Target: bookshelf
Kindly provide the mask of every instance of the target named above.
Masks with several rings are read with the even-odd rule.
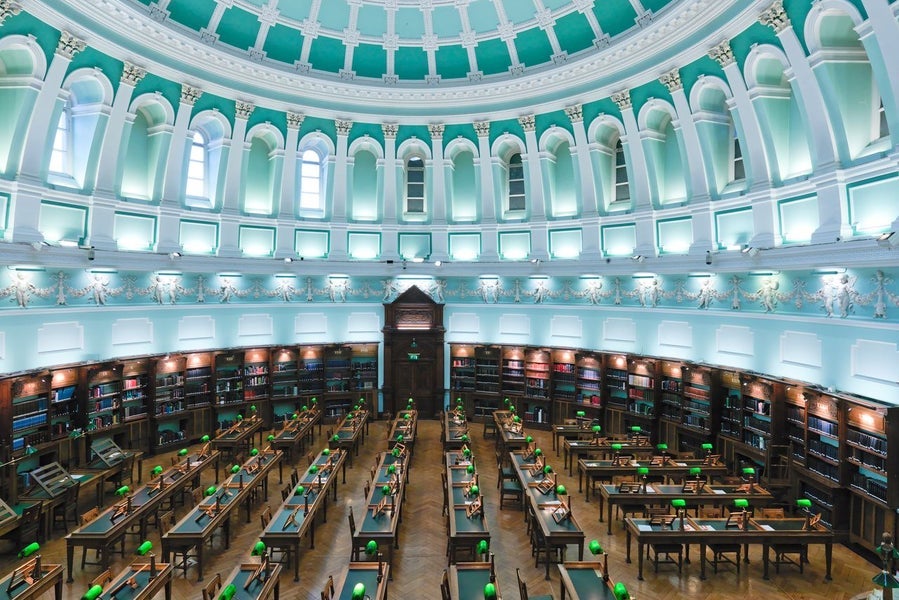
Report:
[[[742,410],[743,402],[742,397],[740,375],[737,371],[724,370],[718,372],[719,383],[717,387],[719,396],[722,400],[721,405],[720,435],[736,440],[742,440]]]
[[[244,402],[244,392],[243,353],[235,351],[215,354],[215,369],[214,373],[215,383],[215,405],[219,407],[226,405],[237,405]]]
[[[713,433],[718,430],[718,425],[721,420],[721,411],[720,402],[712,401],[714,373],[712,369],[706,366],[692,365],[683,368],[683,388],[682,421],[679,426],[678,445],[678,450],[682,452],[693,452],[695,456],[702,456],[702,444],[714,441]]]
[[[549,400],[551,391],[551,384],[550,375],[551,369],[555,369],[550,352],[542,349],[531,349],[526,353],[525,368],[526,386],[525,391],[525,395],[527,399]]]
[[[500,375],[500,352],[499,348],[493,347],[475,347],[475,391],[479,394],[497,394],[501,393]]]
[[[298,373],[299,377],[299,391],[302,396],[313,396],[319,394],[323,394],[325,390],[324,369],[324,355],[322,347],[318,346],[311,346],[307,347],[302,347],[299,351],[299,356],[300,360]]]
[[[609,355],[606,361],[605,388],[607,395],[608,408],[621,412],[627,410],[628,400],[628,388],[627,357],[624,355]]]
[[[501,391],[504,395],[513,396],[524,396],[526,388],[525,367],[525,350],[520,347],[504,347],[502,353]]]
[[[748,450],[756,460],[764,458],[767,450],[775,437],[775,433],[772,419],[774,415],[773,407],[782,405],[776,401],[780,396],[779,390],[783,386],[772,381],[761,378],[752,374],[748,374],[743,377],[742,394],[742,405],[743,403],[741,441],[744,446],[744,450]]]
[[[640,358],[633,358],[628,361],[627,387],[627,408],[623,421],[624,431],[630,432],[635,427],[639,426],[644,434],[650,436],[655,442],[658,438],[657,432],[658,412],[656,402],[656,381],[658,365],[656,361]]]
[[[680,363],[666,360],[661,361],[659,374],[660,384],[659,394],[660,442],[668,443],[672,450],[678,447],[675,441],[678,437],[679,426],[683,421],[683,410],[684,400],[682,395],[684,387],[683,382],[683,369]]]
[[[594,354],[578,354],[576,362],[576,378],[575,382],[576,390],[576,401],[580,404],[591,406],[598,408],[601,407],[601,389],[602,379],[601,358]]]
[[[551,354],[552,358],[552,376],[551,380],[552,398],[558,401],[567,401],[572,402],[576,400],[577,396],[577,378],[576,353],[572,350],[553,350]]]
[[[337,345],[324,348],[324,371],[325,393],[322,408],[324,418],[333,421],[340,420],[350,408],[353,402],[352,383],[352,363],[353,349],[347,345]]]
[[[462,398],[466,406],[466,411],[470,411],[473,406],[469,406],[470,394],[475,391],[476,371],[474,345],[454,344],[450,346],[450,388],[452,396]]]
[[[300,396],[299,375],[299,362],[297,350],[289,348],[280,348],[271,352],[271,373],[270,377],[271,387],[270,393],[273,417],[273,422],[280,422],[287,415],[292,415],[295,411]]]
[[[147,420],[150,401],[150,373],[152,369],[152,365],[149,359],[126,361],[123,366],[122,393],[121,395],[124,421]]]
[[[358,392],[375,393],[378,387],[378,344],[359,344],[353,346],[352,365],[354,388]]]
[[[153,452],[162,451],[183,441],[189,430],[190,415],[185,395],[185,375],[187,360],[184,356],[169,356],[156,360],[151,413],[153,424],[151,439],[151,448]]]
[[[66,438],[73,434],[84,430],[79,409],[80,397],[78,385],[79,375],[77,368],[66,368],[52,371],[50,378],[50,410],[49,415],[51,442]]]
[[[187,408],[191,409],[207,407],[211,404],[213,387],[212,378],[212,353],[195,353],[186,355],[186,368],[184,382],[184,394]]]
[[[270,377],[269,352],[267,348],[247,350],[244,355],[243,376],[244,401],[248,403],[254,403],[261,415],[266,413],[260,403],[268,404],[270,389]]]
[[[3,419],[9,429],[3,433],[3,445],[11,450],[13,456],[21,456],[31,449],[37,451],[39,447],[52,441],[53,435],[51,426],[52,402],[50,379],[47,374],[20,377],[7,381],[5,387],[9,388],[4,395],[8,395],[11,406],[11,414],[9,419]]]
[[[89,369],[86,375],[87,382],[86,386],[87,392],[85,400],[86,429],[88,433],[110,430],[119,426],[123,423],[123,415],[121,394],[122,390],[122,374],[123,364],[108,364]]]

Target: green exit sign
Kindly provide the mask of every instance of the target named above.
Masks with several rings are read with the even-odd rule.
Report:
[[[419,360],[420,354],[421,353],[416,353],[410,352],[408,353],[407,354],[408,360],[413,361],[415,361]]]

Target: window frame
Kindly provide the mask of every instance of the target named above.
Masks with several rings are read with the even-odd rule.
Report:
[[[307,147],[300,151],[299,162],[300,166],[298,176],[297,209],[299,214],[322,214],[324,210],[324,171],[325,159],[320,152],[313,147]],[[304,183],[314,181],[317,188],[314,194],[307,191]],[[306,175],[306,166],[314,167],[316,174],[314,178]],[[314,206],[304,204],[304,198],[314,197],[316,202]],[[309,154],[315,155],[316,161],[307,160]]]
[[[506,183],[506,213],[514,215],[523,215],[527,209],[527,198],[526,179],[524,169],[524,159],[521,152],[517,151],[510,155],[506,165],[507,170]],[[520,184],[520,192],[513,188],[519,187],[514,184]],[[520,170],[520,176],[517,175]]]
[[[48,165],[48,174],[55,177],[68,178],[72,178],[73,164],[72,165],[73,143],[72,127],[73,129],[72,108],[68,101],[66,102],[60,114],[54,133],[53,141],[50,158]],[[62,170],[58,170],[53,167],[58,157],[59,162],[63,163]],[[62,144],[65,148],[58,148],[59,137],[63,137]]]
[[[629,172],[628,174],[626,155],[624,151],[623,143],[620,137],[616,140],[614,148],[613,165],[612,198],[611,205],[615,206],[625,204],[630,204],[631,200]],[[624,174],[623,181],[619,176],[620,172]],[[620,194],[619,190],[624,190],[625,194]]]
[[[403,209],[404,215],[419,218],[425,216],[427,212],[426,175],[426,162],[424,157],[418,154],[414,154],[407,157],[404,162],[403,198],[404,202]],[[412,202],[420,202],[420,210],[413,210]],[[420,188],[420,195],[412,195],[413,188]],[[420,174],[420,181],[413,180],[412,174]],[[418,163],[415,167],[411,166],[414,160]]]
[[[185,189],[185,196],[189,201],[190,204],[198,204],[202,202],[207,204],[211,204],[210,191],[210,175],[209,171],[210,163],[210,142],[207,135],[200,129],[196,129],[193,133],[190,139],[187,161],[187,169],[184,177]],[[202,177],[193,177],[191,166],[200,163],[202,171]],[[201,182],[202,188],[202,194],[198,195],[192,192],[196,191],[191,188],[191,182]],[[202,160],[196,160],[194,152],[198,147],[202,153]],[[199,136],[200,142],[196,141]]]

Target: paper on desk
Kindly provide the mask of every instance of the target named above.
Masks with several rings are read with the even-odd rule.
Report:
[[[761,529],[768,531],[774,531],[774,528],[771,526],[766,524],[762,524],[761,526],[760,524]]]
[[[680,467],[686,467],[687,465],[686,463],[678,462],[675,463],[675,464]]]
[[[652,531],[652,526],[650,525],[642,524],[638,524],[637,527],[639,531]]]
[[[716,495],[717,494],[723,495],[727,493],[726,490],[720,489],[713,489],[713,491]]]

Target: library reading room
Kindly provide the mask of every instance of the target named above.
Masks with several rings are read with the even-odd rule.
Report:
[[[899,582],[899,0],[0,0],[0,600],[671,600],[891,600]]]

